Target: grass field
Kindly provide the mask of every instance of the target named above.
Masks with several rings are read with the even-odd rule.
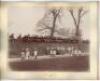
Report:
[[[9,66],[10,66],[12,70],[23,71],[89,71],[89,56],[71,56],[73,57],[68,57],[54,58],[52,56],[52,59],[45,59],[37,60],[39,59],[35,60],[22,61],[10,62],[9,61]]]

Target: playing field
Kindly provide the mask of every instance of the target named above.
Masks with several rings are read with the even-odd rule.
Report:
[[[49,59],[44,59],[30,60],[17,61],[13,61],[9,62],[9,66],[10,66],[12,70],[23,71],[89,71],[89,56],[73,56],[67,57],[69,56],[66,56],[62,57],[58,57],[60,58],[53,57],[47,58]]]

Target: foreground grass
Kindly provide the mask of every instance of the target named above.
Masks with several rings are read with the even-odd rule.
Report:
[[[27,61],[22,61],[16,62],[18,61],[14,62],[9,62],[9,65],[12,70],[23,71],[88,71],[89,69],[89,57],[87,56],[75,56],[71,57],[67,57],[55,58],[49,59],[35,60],[31,61],[33,60]]]

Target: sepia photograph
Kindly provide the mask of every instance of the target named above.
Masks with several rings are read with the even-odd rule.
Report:
[[[9,8],[8,12],[9,22],[8,20],[9,30],[9,59],[10,57],[9,65],[12,70],[29,70],[40,71],[44,70],[53,71],[51,70],[58,71],[88,71],[89,69],[89,32],[86,32],[90,29],[87,27],[89,26],[87,22],[89,21],[88,14],[89,14],[89,10],[88,10],[83,7],[75,8],[65,7],[67,8],[60,7],[42,8],[44,7],[38,8],[16,8],[12,7],[14,8]],[[87,15],[87,19],[86,17]]]
[[[3,70],[6,78],[18,79],[16,75],[20,77],[18,78],[25,79],[97,79],[97,64],[96,66],[97,60],[97,49],[96,51],[97,43],[97,24],[96,17],[97,19],[96,13],[97,15],[97,3],[95,2],[74,2],[24,2],[10,2],[6,3],[2,3],[2,7],[0,8],[5,8],[7,21],[6,22],[6,36],[7,42],[6,40],[7,45],[4,47],[7,47],[7,53],[2,57],[6,56],[6,63],[3,64],[7,66],[8,73],[5,73],[6,71]],[[44,73],[47,76],[40,76]],[[13,76],[14,72],[16,78],[13,77],[14,75]],[[35,77],[32,77],[32,73],[33,75]],[[69,77],[65,77],[68,76],[69,74]],[[2,62],[4,62],[3,59]],[[39,78],[38,76],[39,73]],[[79,75],[74,75],[77,74]],[[51,78],[49,77],[52,76]]]

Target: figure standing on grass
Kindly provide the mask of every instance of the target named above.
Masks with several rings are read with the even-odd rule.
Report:
[[[23,51],[22,50],[21,55],[22,60],[26,59],[25,58],[25,52]]]
[[[54,58],[56,54],[56,50],[55,49],[51,49],[50,52],[50,53]]]
[[[29,60],[30,58],[30,52],[29,48],[27,48],[25,49],[26,53],[26,60]]]
[[[35,48],[34,53],[34,59],[37,59],[38,53],[38,52]]]

